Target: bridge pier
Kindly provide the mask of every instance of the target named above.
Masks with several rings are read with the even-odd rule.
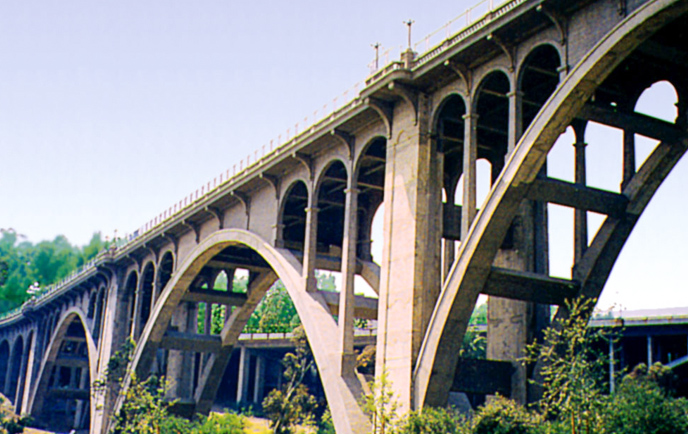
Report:
[[[381,269],[376,366],[376,377],[385,372],[400,403],[402,412],[415,408],[417,404],[412,402],[412,375],[418,353],[440,289],[440,236],[441,194],[437,153],[434,144],[427,133],[428,129],[427,99],[422,93],[416,93],[416,105],[409,103],[397,104],[394,110],[394,137],[387,145],[387,164],[385,170],[385,189],[384,242]]]
[[[168,354],[167,369],[167,373],[166,377],[169,382],[169,389],[167,393],[170,398],[178,398],[183,400],[187,400],[193,398],[193,360],[192,353],[186,351],[170,349]],[[196,310],[195,306],[189,302],[182,302],[177,308],[172,318],[171,326],[177,329],[176,331],[184,333],[194,333],[196,329],[196,321],[197,315],[193,314]]]

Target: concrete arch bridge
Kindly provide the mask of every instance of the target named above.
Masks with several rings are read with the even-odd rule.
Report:
[[[422,55],[409,51],[368,78],[365,87],[353,100],[235,175],[180,203],[59,286],[0,320],[0,387],[19,409],[49,423],[54,420],[95,433],[106,432],[108,417],[120,404],[114,391],[93,395],[89,387],[104,374],[108,361],[129,335],[137,342],[131,369],[141,377],[153,372],[165,373],[175,384],[170,393],[191,411],[208,412],[214,400],[221,376],[249,316],[277,278],[283,282],[296,307],[310,343],[338,433],[365,433],[370,426],[358,403],[363,387],[355,372],[354,319],[360,317],[378,320],[376,373],[387,372],[403,409],[445,405],[458,392],[502,393],[524,402],[535,396],[527,386],[530,373],[515,363],[525,347],[550,321],[550,306],[562,306],[567,298],[599,296],[620,251],[647,204],[688,147],[688,0],[509,0]],[[574,259],[570,278],[550,277],[548,203],[573,209]],[[458,350],[479,294],[489,294],[488,360],[461,360]],[[623,155],[616,188],[600,189],[585,182],[591,161],[585,146],[606,146]],[[656,103],[668,105],[674,115],[664,120],[636,111],[637,101],[650,86],[660,82],[670,85],[675,98]],[[547,164],[549,151],[568,128],[574,133],[574,151],[566,166],[575,174],[568,180],[555,177],[556,167]],[[198,311],[215,305],[225,306],[225,323],[219,335],[198,327]],[[318,291],[314,272],[319,269],[341,272],[341,288],[337,297]],[[620,131],[618,143],[586,143],[586,127],[595,122]],[[372,220],[384,203],[381,258],[371,254]],[[223,273],[231,283],[235,274],[248,277],[248,289],[215,290],[213,282]],[[641,136],[655,140],[655,147],[643,161],[637,142]],[[354,296],[360,276],[378,297]],[[597,232],[587,230],[589,213],[605,216]],[[489,192],[481,205],[476,197],[481,187]],[[560,308],[554,319],[567,314]]]

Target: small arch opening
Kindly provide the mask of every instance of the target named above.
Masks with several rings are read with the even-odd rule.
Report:
[[[333,254],[339,253],[341,256],[341,249],[343,242],[346,199],[346,195],[345,191],[347,187],[348,177],[346,167],[339,161],[334,161],[322,176],[320,185],[318,189],[318,198],[317,205],[318,209],[317,250],[324,253]]]
[[[285,197],[280,221],[282,234],[282,239],[284,247],[303,252],[304,246],[306,227],[306,209],[308,206],[308,190],[306,184],[302,181],[296,181],[290,187]]]
[[[137,335],[141,332],[149,318],[152,308],[152,304],[154,285],[155,268],[153,264],[149,262],[143,270],[140,292],[140,306],[139,325]]]
[[[125,289],[124,294],[124,299],[125,309],[128,313],[126,319],[127,321],[126,328],[129,332],[129,336],[133,336],[134,329],[135,309],[135,303],[136,291],[138,284],[138,276],[136,272],[131,272],[126,281]]]
[[[385,178],[386,152],[386,140],[382,138],[375,138],[366,148],[359,159],[357,173],[356,184],[359,190],[358,199],[358,232],[357,257],[367,261],[373,261],[373,238],[378,232],[373,229],[373,222],[377,215],[383,216],[384,212],[380,213],[379,209],[383,209]],[[382,229],[380,230],[378,239],[382,239]],[[382,249],[376,246],[376,250],[382,251]],[[379,223],[381,229],[383,224]]]
[[[158,276],[154,300],[156,301],[164,289],[171,278],[173,273],[174,265],[174,257],[172,253],[168,251],[163,256],[160,262],[158,269]]]
[[[502,71],[494,71],[485,77],[480,84],[477,95],[476,114],[478,115],[477,124],[477,159],[484,158],[490,162],[494,171],[498,174],[503,166],[508,147],[509,111],[508,95],[510,91],[510,85],[508,77]]]
[[[559,70],[561,63],[560,57],[558,52],[552,45],[543,45],[534,49],[526,58],[523,64],[519,80],[519,89],[522,93],[522,129],[521,133],[527,129],[547,100],[556,89],[559,82]]]

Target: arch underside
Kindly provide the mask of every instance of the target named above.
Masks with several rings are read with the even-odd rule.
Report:
[[[56,327],[40,368],[36,385],[30,396],[28,412],[34,419],[54,429],[67,430],[89,427],[94,414],[94,402],[91,398],[91,392],[94,379],[97,360],[96,347],[86,321],[86,315],[78,308],[70,308],[64,315]]]
[[[267,291],[278,278],[282,281],[295,305],[311,347],[332,413],[343,420],[336,421],[348,426],[365,426],[367,421],[358,406],[357,399],[361,391],[361,385],[356,378],[344,378],[339,374],[337,354],[330,344],[333,336],[337,336],[337,325],[323,296],[317,292],[305,292],[303,282],[301,264],[291,251],[281,248],[275,248],[259,236],[245,230],[225,229],[216,232],[201,241],[194,250],[178,268],[160,295],[142,332],[132,362],[132,367],[138,378],[146,378],[151,371],[159,348],[196,352],[202,347],[206,355],[201,366],[197,385],[192,388],[191,404],[194,412],[207,413],[213,404],[221,379],[238,338],[252,313]],[[219,335],[206,335],[173,330],[168,327],[178,308],[186,301],[201,301],[201,294],[193,286],[207,265],[229,252],[246,259],[245,267],[251,271],[246,294],[227,292],[226,296],[232,298],[232,308]],[[126,377],[122,387],[127,388],[132,378]],[[121,398],[115,407],[115,411],[122,405]]]
[[[685,104],[688,72],[688,64],[672,64],[673,73],[660,72],[653,78],[643,57],[670,39],[666,35],[679,28],[681,17],[685,20],[688,1],[655,0],[647,3],[631,14],[595,46],[564,79],[531,124],[508,159],[482,208],[474,220],[443,287],[425,336],[414,373],[414,406],[445,405],[455,379],[459,348],[479,295],[499,272],[492,265],[523,200],[536,200],[604,213],[607,217],[583,255],[575,263],[571,280],[553,279],[546,275],[522,274],[516,277],[533,287],[551,289],[550,293],[520,295],[515,298],[538,303],[563,305],[563,300],[580,295],[591,298],[599,296],[615,262],[635,224],[657,189],[684,153],[688,145]],[[620,195],[584,187],[573,189],[566,183],[538,176],[550,150],[559,136],[575,119],[597,121],[658,139],[660,143],[633,176],[624,181]],[[636,81],[641,84],[640,92],[655,80],[670,79],[679,92],[679,118],[676,125],[640,116],[624,117],[605,107],[604,94],[606,89],[619,91],[644,63],[643,73]],[[670,45],[664,52],[680,52],[679,47]],[[591,104],[591,98],[597,91],[599,104]],[[684,44],[680,58],[685,59],[686,51]],[[556,319],[567,313],[559,309]],[[577,194],[587,200],[572,199]]]

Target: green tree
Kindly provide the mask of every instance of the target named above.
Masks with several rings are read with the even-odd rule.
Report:
[[[605,356],[594,351],[594,343],[602,339],[602,330],[587,328],[587,315],[595,304],[595,300],[578,299],[566,304],[565,308],[568,314],[559,324],[555,324],[544,331],[543,343],[534,343],[527,348],[527,362],[542,364],[541,372],[543,395],[539,405],[545,417],[566,421],[572,434],[584,432],[589,434],[600,431],[600,409],[602,404],[606,362]]]
[[[50,241],[43,241],[35,245],[25,240],[24,236],[11,229],[0,229],[0,313],[7,311],[19,306],[31,296],[27,291],[29,287],[36,284],[41,288],[45,288],[60,281],[96,255],[108,245],[102,241],[99,233],[94,234],[89,244],[81,248],[71,245],[67,239],[61,235]]]
[[[370,394],[364,395],[363,408],[364,412],[368,415],[371,420],[373,429],[372,434],[382,434],[394,432],[395,427],[399,420],[398,414],[399,404],[393,392],[391,383],[387,377],[387,372],[383,371],[379,377],[375,381],[370,384]]]
[[[603,413],[603,425],[605,433],[614,434],[683,434],[688,433],[688,401],[684,398],[674,398],[672,391],[672,383],[675,378],[671,370],[658,363],[649,368],[643,364],[636,367],[630,374],[625,377],[614,394],[607,400]]]
[[[291,433],[295,424],[311,422],[316,405],[315,398],[309,394],[307,387],[303,384],[306,374],[314,368],[314,361],[302,327],[294,329],[295,336],[293,340],[296,346],[294,353],[288,353],[284,356],[283,363],[285,370],[283,376],[285,381],[281,389],[273,389],[263,401],[263,409],[271,422],[271,426],[275,434]]]
[[[114,432],[120,434],[147,434],[188,433],[192,431],[193,425],[190,421],[169,415],[169,409],[174,404],[165,400],[165,394],[167,383],[155,376],[151,376],[145,381],[138,381],[133,373],[129,387],[125,393],[125,400],[120,411],[114,419]]]
[[[103,240],[101,232],[97,232],[93,234],[89,243],[82,248],[82,258],[83,262],[87,262],[92,259],[96,257],[98,253],[105,250],[109,247],[109,243]]]
[[[246,331],[256,333],[283,333],[290,332],[301,324],[294,305],[286,289],[281,281],[277,281],[268,291],[263,299],[258,305],[249,319],[246,327]]]

